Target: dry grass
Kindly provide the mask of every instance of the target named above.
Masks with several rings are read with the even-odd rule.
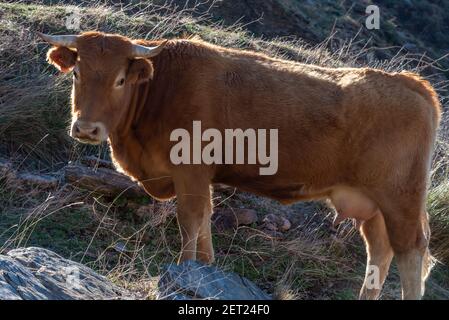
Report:
[[[137,204],[122,198],[108,199],[62,184],[54,189],[43,191],[34,186],[20,187],[0,174],[0,238],[3,251],[19,246],[42,245],[75,260],[83,262],[105,274],[115,282],[150,299],[156,298],[155,284],[164,264],[176,261],[180,246],[175,216],[175,202],[159,204],[147,199]],[[48,46],[36,39],[34,32],[65,33],[66,0],[57,5],[51,6],[12,2],[0,4],[0,153],[11,159],[17,168],[43,172],[55,172],[69,160],[75,161],[85,154],[94,154],[107,158],[107,147],[83,147],[68,139],[66,133],[69,120],[68,102],[70,82],[69,76],[60,76],[43,60]],[[259,230],[258,226],[242,227],[234,232],[215,233],[214,240],[217,253],[217,265],[227,270],[233,270],[255,281],[260,286],[282,299],[306,298],[339,299],[354,298],[362,281],[365,259],[360,239],[349,224],[344,224],[335,232],[330,226],[330,211],[321,206],[306,210],[300,205],[288,207],[278,205],[272,201],[241,193],[233,194],[217,194],[216,202],[223,206],[256,208],[260,215],[273,212],[286,215],[303,213],[305,218],[279,240]],[[83,30],[93,29],[124,34],[131,37],[150,38],[198,35],[208,41],[230,47],[247,48],[298,61],[326,66],[356,66],[369,65],[391,71],[408,69],[426,74],[436,87],[446,105],[448,81],[440,75],[438,62],[428,58],[400,53],[387,62],[372,60],[370,43],[356,38],[341,42],[334,34],[325,42],[313,47],[298,40],[275,39],[269,41],[249,36],[241,26],[226,27],[208,22],[207,13],[194,19],[191,15],[193,9],[179,10],[148,4],[131,5],[126,7],[107,7],[87,2],[81,6]],[[447,120],[445,116],[434,164],[434,180],[429,196],[429,208],[433,233],[432,250],[443,264],[449,264],[449,196],[448,171],[449,151],[444,133]],[[446,265],[430,279],[430,298],[449,298],[449,272]],[[393,271],[392,279],[386,288],[384,298],[398,297],[397,274]]]

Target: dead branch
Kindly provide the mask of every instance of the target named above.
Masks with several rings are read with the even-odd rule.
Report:
[[[99,167],[95,169],[81,165],[71,164],[65,167],[64,172],[65,180],[75,186],[109,196],[114,196],[123,195],[127,197],[141,197],[147,195],[143,189],[143,188],[126,176],[112,169],[104,167]]]

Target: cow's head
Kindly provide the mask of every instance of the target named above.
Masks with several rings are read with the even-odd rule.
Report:
[[[147,47],[136,43],[125,37],[94,32],[90,32],[79,35],[64,35],[52,36],[39,33],[40,37],[54,46],[48,52],[47,56],[49,62],[65,73],[73,71],[72,108],[72,117],[71,136],[83,142],[96,144],[106,140],[111,132],[115,132],[120,124],[127,121],[128,113],[128,107],[131,102],[135,86],[147,81],[153,77],[153,67],[149,58],[154,57],[162,51],[165,43],[155,47]]]

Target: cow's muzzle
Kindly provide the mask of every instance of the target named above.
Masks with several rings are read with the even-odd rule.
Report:
[[[76,120],[73,124],[71,130],[71,136],[76,139],[83,143],[98,144],[106,140],[108,136],[107,131],[103,123],[99,122],[89,122],[80,120]]]

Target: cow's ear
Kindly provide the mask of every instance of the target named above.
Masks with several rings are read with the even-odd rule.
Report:
[[[129,68],[127,76],[127,81],[131,83],[135,83],[139,84],[149,80],[153,78],[153,74],[154,70],[152,64],[149,60],[145,59],[133,59]]]
[[[47,56],[47,61],[52,64],[62,72],[66,73],[72,70],[76,63],[77,53],[65,47],[53,47],[48,51]]]

